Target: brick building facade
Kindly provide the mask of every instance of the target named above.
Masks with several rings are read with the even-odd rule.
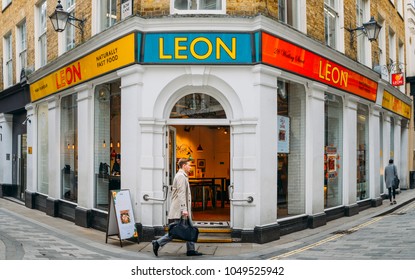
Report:
[[[0,15],[1,53],[8,54],[10,37],[12,60],[2,61],[0,92],[0,102],[11,88],[19,96],[22,68],[30,100],[20,102],[14,111],[0,107],[0,128],[4,141],[0,142],[2,193],[23,199],[27,206],[72,221],[81,226],[106,230],[110,195],[120,189],[129,191],[137,230],[141,240],[150,240],[163,232],[170,199],[169,191],[176,170],[175,163],[179,157],[191,157],[194,163],[191,176],[194,218],[199,223],[226,224],[234,241],[264,243],[301,229],[318,227],[337,217],[354,215],[367,208],[379,206],[385,197],[383,170],[390,158],[395,159],[401,179],[401,188],[409,188],[410,142],[411,99],[405,94],[405,86],[391,86],[391,75],[405,69],[405,1],[334,0],[260,1],[237,0],[79,1],[59,1],[72,16],[83,21],[82,31],[76,20],[61,33],[54,32],[49,16],[54,12],[57,1],[13,1],[4,6]],[[379,39],[370,42],[361,28],[373,16],[382,26]],[[22,38],[27,44],[27,62],[21,68]],[[112,171],[117,155],[122,155],[121,174]],[[11,63],[13,67],[12,84],[6,71]],[[16,132],[17,124],[25,126]],[[23,34],[21,27],[25,21],[26,27]]]

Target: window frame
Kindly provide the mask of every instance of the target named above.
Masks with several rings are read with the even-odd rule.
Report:
[[[47,31],[47,1],[43,0],[36,5],[35,29],[35,65],[36,69],[43,67],[47,64],[47,35],[46,37]]]
[[[4,58],[3,67],[3,83],[5,88],[7,88],[13,85],[13,60],[12,39],[12,34],[10,30],[3,38],[3,54]]]
[[[334,6],[332,6],[325,0],[324,5],[324,9],[325,27],[325,44],[330,47],[336,49],[338,48],[339,26],[340,17],[339,16],[339,4],[338,0],[334,0]],[[328,14],[332,14],[334,19],[334,25],[330,30],[333,30],[334,36],[332,44],[329,43],[330,40],[327,39],[331,33],[327,34],[329,30],[330,29],[326,26],[329,21],[330,20],[326,20]]]
[[[27,68],[28,64],[27,63],[27,28],[26,19],[23,19],[17,26],[16,31],[16,80],[20,80],[20,75],[22,70],[26,68]]]
[[[170,14],[226,14],[226,0],[218,0],[216,1],[221,1],[221,9],[214,10],[210,10],[204,9],[205,10],[199,9],[201,10],[196,9],[180,10],[175,8],[174,5],[175,0],[170,0]],[[194,0],[192,1],[197,1],[198,4],[200,0]],[[189,0],[187,1],[191,1],[193,0]]]

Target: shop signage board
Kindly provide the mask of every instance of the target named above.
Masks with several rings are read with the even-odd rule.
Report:
[[[252,47],[253,34],[247,33],[199,33],[148,33],[144,35],[143,63],[180,64],[249,64],[253,62],[253,45]]]
[[[109,236],[118,236],[122,248],[122,241],[127,239],[134,238],[138,238],[138,234],[135,225],[135,221],[132,207],[130,194],[129,190],[124,189],[120,190],[110,190],[110,203],[108,213],[108,218],[106,236],[106,244]]]
[[[261,41],[262,45],[262,62],[275,67],[294,73],[337,88],[359,96],[371,101],[375,102],[377,93],[378,84],[374,81],[334,62],[322,56],[316,54],[308,50],[269,34],[263,32]]]
[[[395,113],[405,118],[410,119],[411,111],[411,105],[406,103],[394,96],[390,93],[387,91],[383,91],[382,107]]]
[[[113,42],[67,65],[35,82],[30,85],[30,92],[32,102],[81,83],[104,74],[126,66],[135,62],[135,34],[130,34]]]
[[[289,153],[289,145],[290,125],[290,121],[289,117],[282,116],[278,116],[277,118],[278,122],[278,147],[277,152],[280,153]]]
[[[403,73],[395,73],[391,75],[391,80],[392,86],[400,86],[404,85],[404,77]]]

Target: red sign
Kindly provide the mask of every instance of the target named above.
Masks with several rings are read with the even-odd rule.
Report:
[[[391,84],[392,82],[392,86],[399,86],[404,85],[404,82],[403,73],[393,73],[391,79],[392,79]]]
[[[262,33],[262,61],[268,64],[312,79],[359,96],[374,102],[376,101],[377,90],[378,84],[374,81],[334,62],[305,49],[266,33]]]

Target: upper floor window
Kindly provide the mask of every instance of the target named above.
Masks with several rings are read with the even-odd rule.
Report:
[[[16,65],[16,72],[17,77],[20,77],[20,74],[23,69],[27,67],[27,37],[26,24],[26,19],[17,26],[16,47],[16,52],[17,56]]]
[[[170,5],[171,9],[170,10],[172,14],[224,14],[226,11],[226,0],[170,0]]]
[[[13,0],[2,0],[2,9],[6,8],[12,1]]]
[[[4,64],[3,68],[4,78],[4,87],[8,87],[12,85],[13,83],[13,69],[12,48],[12,36],[11,32],[5,36],[4,39]]]
[[[306,1],[304,0],[278,0],[278,19],[283,22],[292,26],[298,29],[300,29],[300,24],[305,21],[300,22],[299,20],[301,13],[302,15],[301,9],[306,6],[304,2]]]
[[[337,29],[339,14],[337,8],[338,10],[338,5],[337,0],[325,0],[324,10],[325,22],[325,39],[326,45],[327,45],[333,48],[336,48],[337,38]]]
[[[35,26],[36,29],[35,34],[37,34],[36,39],[37,40],[36,47],[36,64],[37,68],[44,66],[47,62],[47,42],[46,33],[47,13],[47,2],[43,1],[36,7],[37,13],[37,23]]]
[[[403,16],[403,0],[398,0],[397,3],[397,10],[400,15]]]
[[[366,36],[364,36],[363,31],[357,30],[355,35],[357,42],[357,61],[368,66],[371,63],[367,61],[369,60],[370,56],[367,52],[370,49],[368,45],[369,43]],[[369,12],[368,1],[366,0],[357,0],[356,3],[356,22],[357,26],[363,26],[363,23],[367,22],[369,18]]]
[[[74,48],[75,46],[75,26],[71,24],[67,24],[65,31],[65,51],[67,51]],[[65,3],[66,11],[72,16],[74,16],[75,4],[75,0],[66,0]]]
[[[103,0],[105,1],[101,1],[101,6],[99,10],[100,13],[101,29],[102,30],[106,29],[112,26],[116,23],[117,19],[117,9],[116,0]]]

